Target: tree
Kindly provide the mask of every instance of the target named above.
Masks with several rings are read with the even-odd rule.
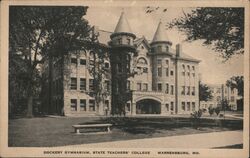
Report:
[[[227,60],[235,54],[243,54],[244,50],[244,8],[212,8],[206,7],[208,8],[198,8],[194,10],[187,14],[183,12],[184,16],[178,19],[175,19],[167,25],[171,28],[175,27],[186,34],[187,36],[186,40],[189,41],[200,40],[204,40],[203,45],[211,45],[214,50],[220,53],[223,58]]]
[[[185,33],[187,36],[186,41],[203,40],[204,45],[210,46],[222,56],[226,61],[230,58],[235,54],[243,54],[244,52],[244,8],[216,7],[211,8],[210,6],[205,8],[197,8],[187,13],[183,12],[183,16],[179,18],[176,18],[167,24],[167,28],[176,28],[180,31]],[[167,12],[167,8],[152,7],[149,6],[145,8],[145,13],[151,13],[157,11]]]
[[[234,76],[232,77],[228,80],[226,81],[226,85],[232,89],[236,88],[238,91],[238,95],[242,97],[244,96],[244,77],[242,76]]]
[[[216,107],[214,110],[217,116],[219,115],[221,109],[219,108],[221,107]]]
[[[104,105],[104,102],[107,97],[111,94],[110,89],[110,80],[109,82],[110,75],[110,68],[105,67],[105,61],[108,61],[110,57],[109,56],[107,52],[108,52],[108,48],[99,43],[98,39],[99,35],[97,32],[96,34],[94,29],[91,40],[92,44],[88,45],[91,47],[87,48],[87,49],[91,50],[93,57],[93,64],[88,67],[90,73],[93,77],[94,88],[93,95],[95,99],[95,102],[99,110],[100,105]],[[108,82],[105,82],[106,79]]]
[[[222,99],[220,103],[221,105],[221,109],[225,112],[228,108],[229,110],[229,104],[227,99]]]
[[[84,46],[89,39],[89,32],[90,28],[87,21],[82,18],[86,13],[88,7],[38,7],[30,6],[32,7],[24,6],[10,6],[9,35],[9,42],[10,40],[9,49],[10,63],[17,60],[12,56],[19,56],[23,59],[22,63],[24,64],[25,70],[25,79],[19,82],[24,82],[25,89],[27,90],[26,99],[27,97],[27,116],[32,117],[33,105],[33,100],[34,92],[36,91],[35,82],[37,79],[36,71],[37,73],[39,70],[39,66],[44,63],[45,60],[52,57],[61,57],[65,55],[74,50],[76,50]],[[9,87],[10,93],[11,93],[16,90]],[[14,77],[12,72],[11,74],[10,83]],[[13,71],[12,66],[10,64],[10,71]]]
[[[211,106],[209,106],[208,111],[210,115],[211,117],[215,111],[215,109]]]
[[[199,86],[199,100],[202,101],[207,101],[212,98],[212,94],[211,91],[207,85],[205,84],[200,83]]]
[[[201,125],[200,121],[202,116],[203,111],[200,109],[197,111],[193,111],[195,112],[191,113],[191,117],[193,126],[195,129],[199,129],[200,125]]]

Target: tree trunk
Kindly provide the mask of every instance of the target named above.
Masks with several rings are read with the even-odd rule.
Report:
[[[32,78],[33,80],[32,76],[32,72],[30,75],[30,80],[28,84],[28,89],[27,104],[27,112],[26,116],[29,117],[33,117],[33,96],[32,87],[33,89],[32,84]]]
[[[33,117],[33,95],[31,92],[28,97],[27,111],[27,117]]]

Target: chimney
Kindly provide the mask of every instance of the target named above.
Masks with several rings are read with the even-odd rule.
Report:
[[[176,47],[176,56],[179,57],[181,56],[182,52],[182,48],[181,44],[177,44]]]

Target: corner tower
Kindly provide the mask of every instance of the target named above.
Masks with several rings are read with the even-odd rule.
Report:
[[[129,24],[125,14],[126,13],[122,12],[116,27],[114,31],[115,32],[110,35],[111,40],[109,43],[111,50],[110,49],[110,54],[112,86],[112,114],[123,114],[125,111],[125,106],[127,101],[131,99],[131,95],[128,87],[128,79],[131,73],[132,59],[135,55],[136,49],[134,45],[134,40],[136,37],[132,32]]]
[[[160,21],[158,25],[157,29],[155,33],[152,41],[151,44],[150,44],[153,50],[153,52],[162,53],[166,52],[167,53],[169,52],[169,48],[172,46],[172,42],[170,41],[163,25],[161,21]]]
[[[172,42],[169,39],[163,24],[160,20],[157,29],[154,35],[152,42],[150,43],[151,47],[151,51],[152,67],[152,89],[159,92],[163,93],[166,95],[167,99],[166,105],[170,105],[170,109],[171,113],[176,113],[175,100],[175,79],[175,70],[176,70],[174,65],[173,54],[169,51],[171,51]]]

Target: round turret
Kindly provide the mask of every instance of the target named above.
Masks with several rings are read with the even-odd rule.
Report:
[[[111,41],[110,45],[115,47],[124,46],[129,46],[133,47],[134,43],[133,42],[136,37],[132,32],[129,24],[126,17],[124,12],[122,12],[120,18],[116,27],[114,33],[111,34],[110,39],[111,37]]]
[[[164,27],[163,26],[162,22],[160,21],[157,28],[156,33],[155,31],[154,37],[150,45],[151,45],[152,49],[153,52],[156,53],[162,53],[167,52],[168,54],[169,50],[170,46],[171,48],[172,43],[169,39],[167,35]]]

